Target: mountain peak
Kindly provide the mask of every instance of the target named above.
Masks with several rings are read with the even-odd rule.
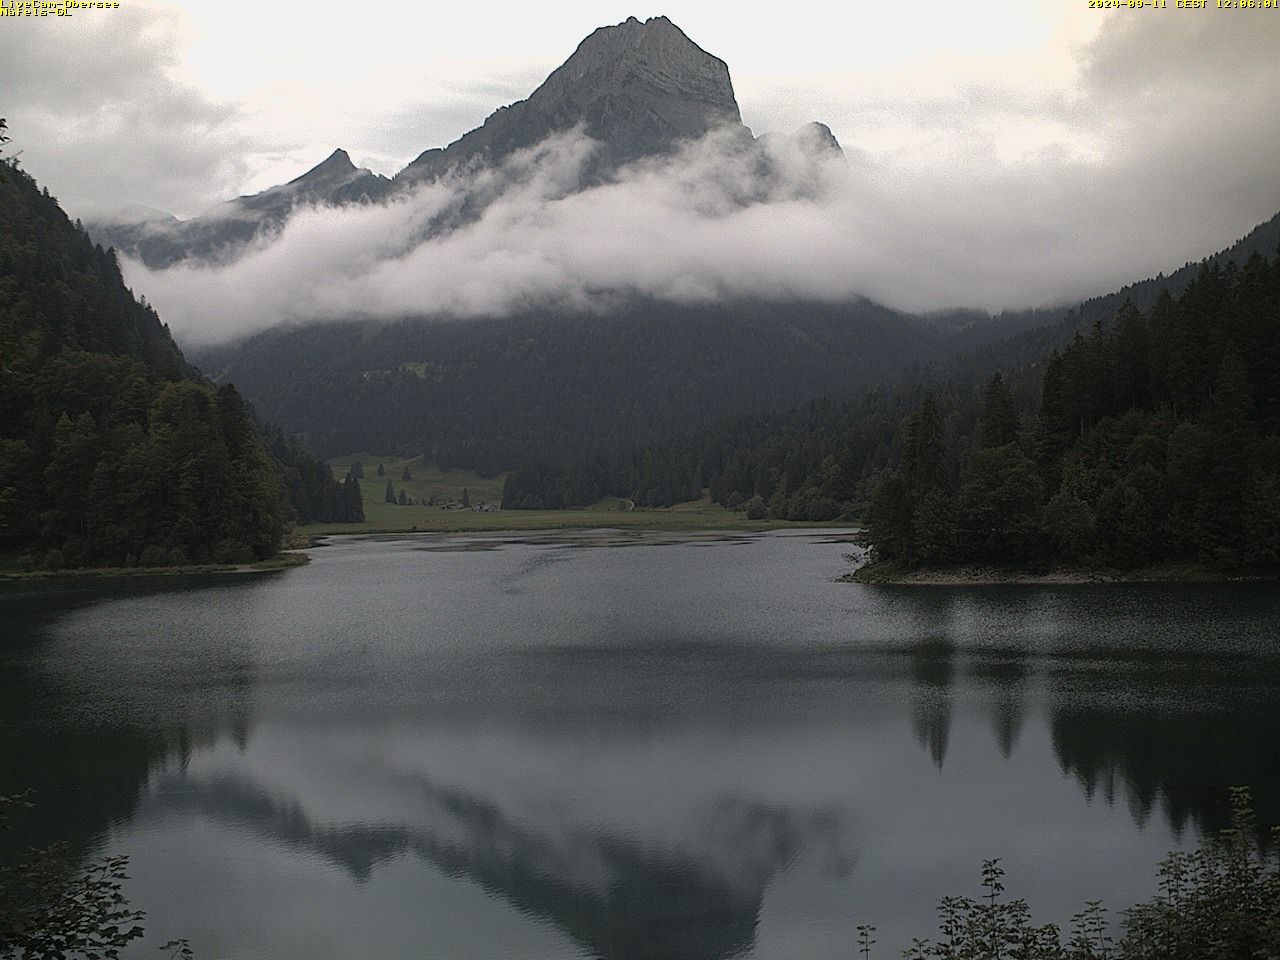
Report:
[[[578,127],[601,144],[587,179],[605,177],[620,166],[638,158],[668,152],[680,141],[695,139],[724,124],[750,135],[742,123],[726,63],[701,49],[665,16],[641,21],[636,18],[594,30],[563,63],[526,99],[498,110],[483,124],[446,148],[426,151],[400,175],[410,179],[438,176],[451,166],[477,158],[491,163],[558,133]]]
[[[306,184],[321,180],[326,181],[345,178],[357,172],[356,168],[349,155],[344,149],[338,148],[319,164],[293,180],[289,184]]]
[[[741,123],[727,65],[698,46],[664,15],[641,22],[633,16],[620,24],[598,28],[579,44],[573,55],[544,82],[529,99],[530,103],[553,98],[610,96],[622,93],[666,108],[663,119],[673,124],[681,136],[699,136],[716,123]]]
[[[839,142],[828,125],[817,120],[804,125],[797,130],[794,137],[815,152],[827,152],[843,156],[843,150]]]

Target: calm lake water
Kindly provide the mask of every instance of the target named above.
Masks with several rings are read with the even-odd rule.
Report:
[[[933,935],[936,898],[977,891],[982,858],[1003,856],[1010,892],[1028,897],[1037,919],[1065,922],[1091,898],[1117,909],[1153,894],[1156,861],[1222,824],[1228,785],[1251,785],[1264,824],[1280,823],[1280,592],[1274,585],[895,588],[836,583],[850,548],[825,531],[621,546],[460,536],[330,541],[305,568],[259,576],[115,582],[0,585],[0,794],[35,787],[39,804],[2,843],[68,841],[83,854],[126,853],[132,858],[128,895],[148,916],[148,938],[129,955],[151,958],[166,939],[186,936],[204,958],[688,958],[852,958],[856,924],[876,923],[879,957],[894,956],[912,935]]]

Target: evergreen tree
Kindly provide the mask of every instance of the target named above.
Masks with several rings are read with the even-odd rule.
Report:
[[[980,420],[981,442],[984,447],[998,447],[1016,441],[1018,433],[1018,417],[1013,400],[1006,383],[1000,373],[996,373],[983,388]]]
[[[1115,401],[1115,408],[1119,411],[1148,408],[1153,400],[1153,367],[1152,346],[1148,322],[1130,300],[1126,300],[1113,323],[1114,331],[1107,345],[1112,379],[1110,391]]]
[[[978,450],[966,465],[957,499],[956,511],[959,534],[967,556],[975,559],[1001,561],[1019,561],[1031,558],[1038,552],[1042,541],[1041,512],[1043,484],[1033,464],[1016,444],[1010,443],[1003,446]]]
[[[461,504],[463,508],[470,508],[471,503],[468,491],[466,487],[464,487],[461,499]]]
[[[903,478],[915,499],[931,492],[944,491],[947,485],[946,446],[939,410],[935,396],[931,393],[921,406],[908,420],[903,456]]]
[[[1251,405],[1244,362],[1233,341],[1225,346],[1213,388],[1211,405],[1202,418],[1206,433],[1212,440],[1212,451],[1205,459],[1194,520],[1197,538],[1202,555],[1230,566],[1239,565],[1248,551],[1243,539],[1242,520],[1243,490],[1255,443],[1251,428]]]
[[[342,490],[342,498],[344,507],[342,520],[348,522],[361,522],[365,519],[363,507],[363,500],[359,480],[353,476],[349,476],[344,482]]]
[[[392,485],[392,481],[388,478],[386,485],[384,496],[384,501],[388,503],[394,504],[398,502]]]
[[[1260,471],[1252,475],[1245,485],[1242,501],[1242,533],[1243,555],[1240,559],[1246,564],[1259,565],[1280,564],[1280,473]]]
[[[866,518],[867,532],[871,542],[875,559],[913,563],[918,559],[915,543],[914,510],[913,496],[909,485],[901,474],[889,469],[876,482]]]

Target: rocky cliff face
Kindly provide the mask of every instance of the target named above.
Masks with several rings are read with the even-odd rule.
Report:
[[[498,110],[481,126],[444,149],[428,151],[413,161],[396,179],[402,182],[439,176],[453,166],[477,162],[498,162],[517,150],[534,145],[549,136],[581,125],[585,133],[602,144],[589,173],[593,179],[605,176],[633,159],[667,152],[682,140],[699,138],[715,127],[728,126],[750,140],[750,133],[742,124],[726,63],[698,47],[665,16],[641,22],[634,17],[619,25],[599,28],[582,42],[572,56],[526,99]]]
[[[318,199],[337,203],[379,198],[385,191],[391,181],[364,168],[357,168],[345,150],[337,149],[324,161],[301,176],[280,187],[272,188],[251,198],[242,198],[246,204],[254,208],[266,208],[295,204],[300,201]]]
[[[499,164],[514,153],[561,133],[578,128],[599,143],[582,172],[581,187],[603,181],[632,160],[669,153],[682,142],[699,138],[716,128],[728,131],[727,146],[736,141],[749,150],[756,142],[742,122],[726,63],[701,49],[665,16],[642,22],[633,17],[622,23],[597,29],[526,99],[498,109],[482,125],[446,147],[426,150],[391,180],[355,166],[344,150],[337,150],[322,163],[289,183],[227,202],[211,213],[186,221],[153,217],[131,223],[90,224],[95,239],[159,269],[186,259],[223,259],[234,257],[246,243],[280,226],[298,205],[376,202],[399,190],[458,171],[465,172]],[[467,197],[458,209],[431,226],[432,231],[445,231],[483,210],[485,197]],[[840,149],[827,126],[811,123],[795,136],[818,152]]]

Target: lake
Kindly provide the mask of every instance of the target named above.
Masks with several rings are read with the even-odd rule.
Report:
[[[1225,824],[1227,787],[1250,785],[1264,826],[1280,822],[1280,592],[1273,584],[884,587],[836,582],[851,546],[825,530],[738,536],[440,536],[329,540],[305,567],[263,575],[0,584],[0,794],[35,787],[37,805],[0,838],[6,846],[66,840],[82,855],[129,854],[132,904],[146,911],[148,935],[126,955],[152,958],[165,939],[189,937],[199,958],[723,958],[852,958],[857,924],[878,926],[876,956],[894,957],[913,935],[933,936],[939,896],[978,893],[981,860],[1001,856],[1011,894],[1028,897],[1037,920],[1064,923],[1090,899],[1118,910],[1153,893],[1158,859]]]

